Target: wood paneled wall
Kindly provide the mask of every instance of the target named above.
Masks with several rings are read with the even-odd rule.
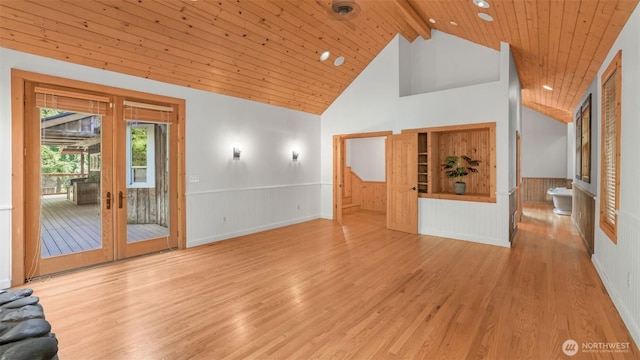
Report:
[[[449,155],[455,155],[460,156],[465,155],[475,160],[479,160],[481,164],[477,167],[478,173],[471,173],[462,179],[467,185],[466,192],[470,194],[491,194],[491,162],[492,152],[490,138],[490,129],[486,128],[466,131],[435,132],[431,138],[433,142],[432,147],[433,157],[438,163],[431,166],[432,171],[436,171],[433,186],[435,192],[444,193],[453,193],[453,183],[458,179],[450,179],[446,177],[441,165]]]
[[[561,178],[522,178],[522,192],[521,194],[523,203],[552,203],[552,198],[546,194],[549,188],[562,187],[567,187],[567,179]]]
[[[574,186],[573,199],[572,220],[579,232],[588,249],[591,256],[594,252],[595,210],[595,196],[579,186]]]
[[[387,204],[387,186],[386,182],[364,181],[355,173],[351,172],[352,203],[360,205],[360,209],[367,210],[386,212]]]

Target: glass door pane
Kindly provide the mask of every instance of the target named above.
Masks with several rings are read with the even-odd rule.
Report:
[[[100,200],[102,163],[101,165],[102,123],[102,116],[45,108],[40,108],[40,117],[41,222],[40,235],[41,258],[45,259],[53,257],[95,250],[103,247],[101,226],[102,222]]]
[[[126,167],[127,243],[135,243],[147,240],[168,237],[170,233],[169,228],[170,219],[169,214],[170,173],[169,148],[169,124],[163,124],[140,121],[132,121],[128,119],[126,123]]]

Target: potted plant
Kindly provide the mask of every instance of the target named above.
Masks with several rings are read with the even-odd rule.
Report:
[[[454,184],[454,192],[460,195],[464,194],[466,190],[466,184],[462,178],[470,173],[477,173],[478,171],[476,167],[479,166],[480,161],[471,159],[471,158],[465,155],[459,156],[451,155],[446,157],[445,161],[442,165],[447,178],[457,178],[457,180]]]

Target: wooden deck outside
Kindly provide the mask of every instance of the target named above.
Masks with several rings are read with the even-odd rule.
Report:
[[[101,248],[100,229],[100,210],[98,204],[84,205],[77,205],[66,199],[66,195],[46,195],[42,197],[42,258],[44,258]],[[133,242],[165,236],[168,232],[167,228],[153,224],[127,224],[128,242]]]

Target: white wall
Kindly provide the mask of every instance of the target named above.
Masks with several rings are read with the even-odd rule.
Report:
[[[508,89],[509,67],[509,53],[507,44],[496,58],[497,66],[493,61],[487,64],[477,63],[480,68],[500,66],[500,80],[492,82],[408,96],[399,97],[400,81],[409,77],[404,69],[400,69],[400,64],[406,64],[406,56],[412,56],[413,48],[426,46],[425,40],[419,39],[410,44],[399,35],[384,49],[329,108],[322,114],[321,129],[322,168],[322,217],[331,218],[332,202],[331,190],[332,174],[332,135],[388,130],[398,133],[403,129],[473,123],[496,122],[497,141],[497,200],[495,204],[420,198],[419,203],[419,233],[487,243],[508,247],[508,232],[509,106]],[[487,49],[474,45],[466,51],[471,56],[477,46],[482,53]]]
[[[617,244],[613,243],[599,228],[599,187],[597,188],[598,196],[596,200],[596,217],[594,254],[592,260],[615,305],[637,344],[640,344],[640,185],[640,170],[638,158],[640,151],[640,91],[640,29],[640,6],[638,5],[612,47],[597,75],[597,95],[591,102],[600,101],[601,78],[602,74],[618,50],[622,50],[622,82],[620,188],[620,204],[618,212]],[[600,128],[600,111],[592,113],[597,120],[593,127]],[[597,136],[594,145],[600,150],[600,137]],[[598,152],[597,168],[599,172],[601,160]]]
[[[522,136],[521,143],[522,149],[521,161],[521,177],[548,178],[566,178],[567,172],[567,140],[568,136],[567,125],[551,118],[527,107],[523,107],[522,114]]]
[[[434,30],[430,41],[415,40],[410,49],[410,53],[401,54],[401,63],[410,66],[411,71],[410,82],[410,93],[403,93],[402,95],[413,95],[497,81],[500,79],[500,53],[492,49],[480,46],[458,37]],[[401,89],[405,88],[401,83]]]
[[[10,211],[6,210],[11,204],[11,152],[10,69],[14,68],[111,86],[186,99],[186,176],[198,176],[200,181],[186,184],[187,246],[194,246],[243,234],[320,217],[320,171],[319,116],[249,101],[72,64],[0,48],[0,174],[0,289],[10,285],[10,254],[11,246]],[[242,145],[242,155],[239,161],[232,161],[232,147],[236,142]],[[300,159],[294,163],[290,157],[292,148],[300,150]]]
[[[357,174],[363,181],[375,181],[384,182],[386,178],[385,167],[386,158],[385,157],[386,137],[374,137],[370,138],[347,139],[346,143],[347,159],[347,165],[352,167],[352,172]]]

